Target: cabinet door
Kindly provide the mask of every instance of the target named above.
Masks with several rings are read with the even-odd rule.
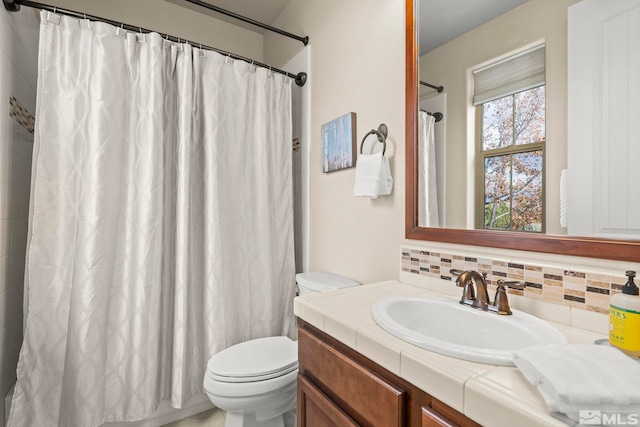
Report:
[[[354,421],[332,401],[303,376],[298,374],[297,388],[298,386],[297,419],[297,427],[355,427],[359,425]]]
[[[421,427],[458,427],[458,425],[451,421],[443,415],[432,408],[428,407],[422,407],[422,420]]]
[[[640,132],[640,80],[640,0],[621,0],[613,1],[585,0],[568,7],[568,168],[567,195],[568,235],[640,240],[640,188],[637,184],[637,166],[640,159],[640,147],[638,136]]]
[[[405,417],[405,402],[406,394],[404,390],[386,380],[371,370],[305,330],[300,328],[298,342],[299,364],[300,373],[311,380],[313,384],[355,420],[362,425],[374,427],[400,427],[404,425]]]

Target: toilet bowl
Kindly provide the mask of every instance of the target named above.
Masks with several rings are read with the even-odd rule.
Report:
[[[296,378],[298,370],[297,353],[297,343],[285,336],[256,339],[240,343],[224,350],[214,356],[209,360],[203,384],[206,393],[213,404],[227,412],[225,427],[284,427],[283,414],[294,409],[296,404]]]
[[[296,380],[298,371],[297,342],[282,336],[255,339],[239,343],[216,354],[209,360],[203,383],[206,394],[215,406],[227,412],[225,427],[291,427],[295,425],[296,396]],[[321,272],[309,272],[295,275],[300,295],[359,285],[355,281],[334,274]]]

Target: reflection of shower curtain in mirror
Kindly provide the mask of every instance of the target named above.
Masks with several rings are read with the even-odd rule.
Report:
[[[435,118],[429,115],[424,112],[420,111],[418,123],[418,142],[419,160],[418,165],[419,169],[418,186],[419,191],[418,216],[418,225],[422,227],[439,227],[440,223],[438,211],[438,198],[436,164],[436,155],[434,131],[435,129]]]

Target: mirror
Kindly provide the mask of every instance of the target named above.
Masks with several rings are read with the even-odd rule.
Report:
[[[418,226],[418,146],[417,142],[419,98],[419,66],[416,12],[419,0],[406,0],[406,153],[406,201],[405,234],[408,239],[424,240],[532,251],[631,261],[640,260],[640,242],[586,237],[569,237],[558,234],[564,231],[558,226],[548,227],[548,231],[556,234],[545,234],[468,229],[463,228],[469,225],[467,219],[445,221],[445,225],[454,224],[457,228],[431,228]],[[456,190],[454,185],[447,181],[447,193],[464,198],[466,194],[464,185],[467,181],[466,174],[467,166],[465,155],[457,163],[456,169],[447,172],[448,178],[457,173],[462,177],[462,190]],[[548,113],[562,116],[554,124],[548,123],[559,135],[558,140],[566,138],[565,107]],[[473,107],[466,107],[460,114],[464,117],[453,130],[473,134],[474,125],[469,126],[467,117],[473,116]],[[566,91],[554,91],[548,87],[549,96],[557,97],[556,105],[566,105]],[[559,155],[553,159],[560,165],[558,171],[566,165],[566,158]],[[449,108],[444,114],[453,115],[457,112]],[[524,40],[519,44],[534,43],[537,40]],[[463,206],[462,216],[470,211],[468,207]],[[559,185],[559,173],[556,174],[554,185]],[[444,84],[436,80],[427,82],[437,85]],[[445,91],[453,90],[445,85]],[[457,86],[456,90],[468,90]],[[471,94],[464,93],[468,100]],[[557,212],[552,216],[559,217]]]

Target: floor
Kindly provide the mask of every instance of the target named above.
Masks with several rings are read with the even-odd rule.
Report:
[[[217,408],[212,409],[195,415],[194,416],[164,425],[163,427],[223,427],[225,422],[225,412]]]
[[[163,427],[223,427],[226,419],[225,412],[217,408],[213,408],[213,409],[197,414],[191,417],[180,420],[172,423],[166,424]],[[296,427],[296,413],[295,409],[284,415],[284,419],[285,427]]]

